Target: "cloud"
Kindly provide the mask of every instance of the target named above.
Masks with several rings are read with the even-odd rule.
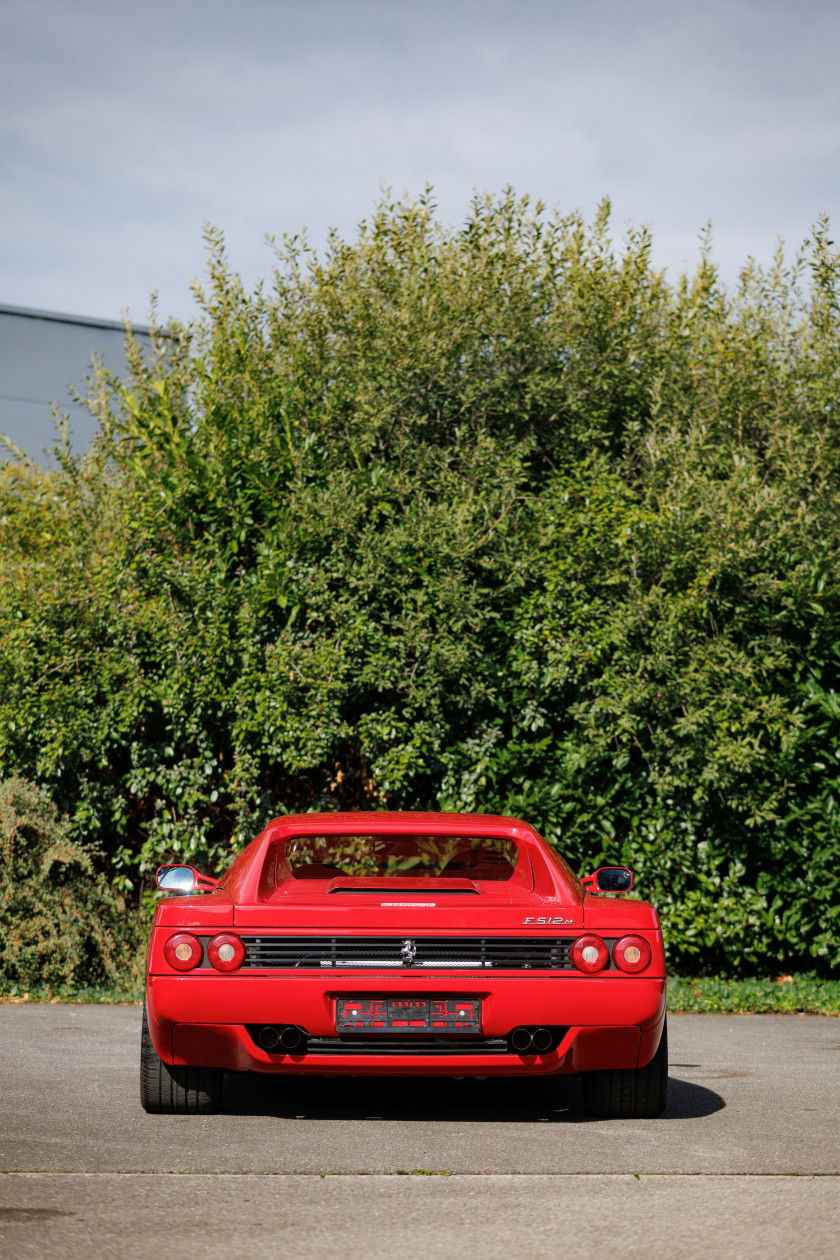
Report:
[[[626,220],[653,224],[657,260],[674,268],[696,257],[696,233],[709,216],[715,221],[718,256],[732,277],[747,251],[767,257],[780,230],[797,243],[820,210],[837,211],[840,92],[834,64],[840,33],[840,10],[830,3],[804,0],[794,9],[783,0],[713,0],[704,7],[651,0],[569,3],[565,0],[428,0],[423,7],[397,0],[242,0],[235,6],[215,0],[147,0],[142,6],[111,0],[6,0],[0,20],[0,240],[0,300],[112,316],[126,305],[142,319],[151,289],[160,289],[163,313],[189,314],[189,278],[201,269],[201,224],[208,219],[225,229],[234,261],[251,282],[271,268],[262,234],[308,229],[317,244],[331,225],[347,233],[369,212],[381,181],[416,192],[431,179],[445,219],[461,219],[473,189],[497,190],[508,183],[568,210],[580,205],[590,215],[601,195],[612,194],[619,233]]]

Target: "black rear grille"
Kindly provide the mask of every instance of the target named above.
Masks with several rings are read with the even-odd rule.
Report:
[[[433,1038],[415,1039],[409,1043],[405,1038],[365,1037],[344,1038],[340,1037],[311,1037],[306,1041],[305,1054],[312,1055],[454,1056],[503,1055],[511,1053],[507,1040],[500,1038],[482,1038],[451,1040]]]
[[[517,937],[320,937],[312,936],[242,935],[248,953],[242,968],[279,969],[315,968],[340,970],[347,968],[385,968],[397,970],[420,969],[427,971],[458,969],[478,973],[487,969],[526,970],[561,970],[572,969],[568,951],[575,938]]]

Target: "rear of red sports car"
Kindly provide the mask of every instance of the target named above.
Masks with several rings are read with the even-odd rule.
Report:
[[[201,879],[208,892],[160,901],[151,938],[143,1032],[141,1097],[147,1111],[211,1111],[219,1107],[224,1070],[290,1074],[536,1076],[582,1073],[587,1109],[601,1116],[653,1116],[663,1110],[667,1085],[664,955],[658,917],[650,904],[590,893],[529,825],[514,819],[481,815],[354,813],[277,818],[244,852],[219,882]]]

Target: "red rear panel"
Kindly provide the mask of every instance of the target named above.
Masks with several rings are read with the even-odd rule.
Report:
[[[664,1013],[665,972],[661,933],[654,908],[643,902],[585,893],[571,871],[528,825],[517,820],[478,815],[360,813],[347,815],[306,815],[276,820],[242,853],[213,894],[161,901],[150,947],[148,997],[152,1034],[158,1054],[167,1061],[259,1071],[418,1074],[542,1074],[646,1063],[657,1047]],[[194,971],[175,973],[164,958],[164,943],[178,928],[192,932],[202,944],[202,961]],[[610,953],[621,936],[631,932],[650,943],[651,962],[643,971],[629,975],[617,968]],[[233,930],[246,948],[243,967],[223,974],[212,967],[207,947],[215,934]],[[606,968],[585,976],[574,967],[570,946],[584,931],[604,939]],[[291,1053],[260,1045],[260,1029],[298,1029],[304,1048]],[[513,1051],[511,1033],[520,1028],[540,1032],[549,1048],[542,1053]]]

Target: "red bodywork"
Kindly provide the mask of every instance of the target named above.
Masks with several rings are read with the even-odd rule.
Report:
[[[659,920],[650,903],[591,894],[529,825],[513,818],[465,814],[356,813],[287,816],[274,820],[237,859],[213,892],[160,901],[150,943],[147,984],[148,1023],[156,1053],[167,1063],[270,1073],[378,1075],[542,1075],[645,1066],[657,1051],[665,1015],[665,964]],[[513,874],[504,880],[412,878],[295,878],[284,857],[287,844],[326,832],[343,835],[468,835],[511,840],[517,852]],[[341,1037],[335,1024],[340,1000],[378,1001],[401,999],[462,1000],[480,1004],[480,1028],[442,1040],[433,1034],[383,1042],[372,1035]],[[235,971],[219,972],[207,960],[210,939],[231,932],[246,943],[246,963]],[[583,975],[569,960],[571,947],[584,933],[602,938],[611,954],[606,968]],[[170,937],[187,931],[203,945],[203,962],[194,971],[176,971],[165,959],[164,948]],[[649,943],[650,963],[631,975],[614,965],[613,948],[628,933]],[[257,1038],[265,1025],[298,1028],[305,1038],[296,1050],[263,1049]],[[546,1052],[515,1050],[510,1033],[520,1027],[549,1029],[553,1042]],[[465,964],[463,956],[493,960]]]

